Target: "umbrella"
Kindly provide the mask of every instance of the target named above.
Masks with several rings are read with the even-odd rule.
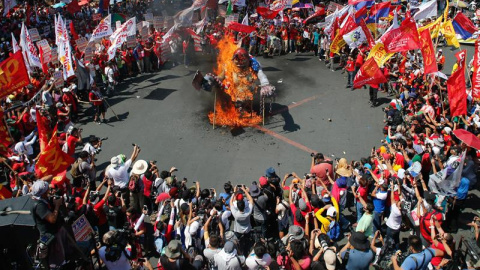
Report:
[[[480,139],[470,132],[463,129],[457,129],[453,131],[454,135],[460,140],[467,145],[478,150],[480,149]]]

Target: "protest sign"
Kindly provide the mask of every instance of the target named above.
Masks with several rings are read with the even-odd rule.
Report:
[[[41,38],[37,29],[38,28],[33,28],[29,30],[28,31],[31,37],[32,41],[35,41],[33,42],[40,40]]]
[[[76,219],[72,225],[72,229],[74,234],[75,240],[78,242],[86,241],[90,240],[93,230],[91,226],[85,216],[86,215],[82,215],[77,220]]]
[[[128,48],[132,48],[135,47],[136,42],[136,38],[133,34],[132,36],[127,36],[127,40],[126,43]]]
[[[82,37],[80,38],[75,41],[78,49],[81,51],[79,52],[84,52],[84,51],[87,46],[88,42],[86,38],[84,37]]]
[[[92,60],[94,53],[95,47],[93,46],[95,46],[93,43],[92,45],[88,45],[85,49],[84,56],[84,62],[90,62]]]
[[[56,71],[53,73],[54,83],[54,84],[57,89],[61,89],[63,87],[64,83],[63,75],[62,71]]]
[[[162,28],[164,23],[163,20],[164,19],[160,16],[155,16],[153,20],[153,22],[154,28],[158,30]]]

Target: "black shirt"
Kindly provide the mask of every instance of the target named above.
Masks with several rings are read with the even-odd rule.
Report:
[[[186,260],[182,258],[178,259],[174,262],[170,262],[168,258],[164,255],[160,257],[160,262],[164,270],[196,270],[193,265],[192,265]]]
[[[58,229],[58,225],[49,223],[46,219],[46,216],[51,213],[52,213],[53,209],[46,201],[42,200],[34,200],[34,202],[32,206],[31,212],[33,216],[36,226],[39,231],[40,235],[43,235],[47,233],[54,234],[56,233]]]
[[[115,228],[122,228],[125,222],[125,215],[122,210],[121,206],[116,206],[110,207],[106,205],[105,204],[104,209],[109,227],[110,226],[111,226]]]

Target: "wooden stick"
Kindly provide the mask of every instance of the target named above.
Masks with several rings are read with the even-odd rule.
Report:
[[[265,97],[262,97],[263,108],[262,111],[262,126],[266,125],[265,124]]]
[[[214,112],[213,119],[213,129],[215,129],[216,113],[216,103],[217,95],[217,91],[215,91],[214,98],[214,110],[213,114]]]

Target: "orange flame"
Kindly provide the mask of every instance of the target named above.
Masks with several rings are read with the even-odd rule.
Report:
[[[208,116],[211,123],[222,126],[239,127],[251,126],[261,122],[262,118],[254,112],[243,110],[242,111],[235,107],[235,102],[240,101],[245,105],[251,106],[254,95],[256,93],[255,82],[257,77],[254,71],[249,67],[242,69],[237,66],[232,59],[235,51],[239,47],[233,41],[231,36],[226,35],[218,42],[219,54],[217,57],[217,66],[214,71],[215,75],[219,77],[222,81],[222,93],[217,94],[217,98],[215,106],[215,114],[211,111]]]

